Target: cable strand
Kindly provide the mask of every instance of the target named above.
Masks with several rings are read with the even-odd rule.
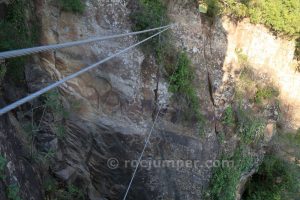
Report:
[[[126,200],[128,194],[134,179],[139,166],[144,153],[147,147],[149,142],[154,129],[156,123],[159,115],[160,114],[160,110],[162,109],[163,104],[161,104],[159,109],[156,115],[155,119],[153,123],[150,131],[145,142],[143,149],[139,157],[138,161],[137,166],[136,166],[130,181],[125,194],[123,198],[123,200]]]
[[[56,50],[69,47],[82,45],[90,43],[95,42],[112,39],[128,36],[136,35],[144,33],[151,32],[167,28],[171,28],[172,24],[171,25],[163,26],[156,28],[140,31],[115,35],[110,36],[106,36],[88,39],[84,40],[69,42],[60,44],[56,44],[43,46],[28,48],[16,50],[1,52],[0,55],[0,60],[2,59],[6,59],[15,57],[28,55],[41,52],[53,50]]]
[[[97,67],[97,66],[106,62],[117,56],[122,54],[147,41],[164,32],[170,28],[170,27],[167,28],[141,41],[118,52],[100,61],[89,66],[58,81],[48,86],[17,101],[1,109],[0,110],[0,116],[10,111],[23,104],[28,102],[37,97],[53,89],[70,80],[71,79],[75,78],[80,75],[92,69]]]

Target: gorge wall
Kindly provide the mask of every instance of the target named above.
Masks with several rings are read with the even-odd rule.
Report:
[[[234,148],[237,142],[235,133],[228,137],[225,146],[221,145],[217,135],[224,129],[221,123],[223,112],[234,100],[235,86],[238,74],[241,69],[235,49],[240,49],[248,57],[248,61],[258,73],[271,80],[279,89],[284,112],[284,126],[288,129],[300,128],[300,100],[297,88],[300,81],[300,73],[295,73],[291,67],[293,60],[294,46],[293,42],[277,38],[263,26],[250,24],[247,19],[240,22],[234,22],[225,17],[211,22],[188,3],[180,0],[169,2],[169,16],[176,25],[171,31],[174,44],[178,49],[186,51],[192,61],[196,73],[195,85],[202,113],[206,120],[202,136],[195,123],[185,123],[180,120],[176,102],[172,101],[172,95],[168,90],[167,78],[158,76],[157,70],[160,66],[155,62],[154,57],[146,56],[141,49],[136,48],[63,85],[60,90],[65,108],[70,108],[74,102],[79,102],[80,106],[71,112],[66,123],[66,135],[60,140],[51,130],[43,131],[37,136],[38,146],[45,150],[56,150],[48,169],[57,179],[80,186],[88,195],[90,200],[109,199],[121,199],[131,178],[134,168],[125,166],[128,160],[137,160],[143,148],[145,139],[151,128],[158,104],[163,106],[148,147],[144,155],[144,160],[198,160],[199,169],[168,167],[147,169],[143,167],[139,169],[127,199],[202,199],[210,180],[212,168],[205,167],[208,161],[215,160],[224,149]],[[132,26],[129,17],[131,11],[125,1],[105,1],[87,0],[84,14],[74,14],[63,11],[52,1],[36,1],[37,13],[41,21],[41,44],[54,44],[98,36],[129,32]],[[32,62],[26,67],[26,75],[29,92],[35,91],[53,80],[57,80],[131,45],[137,41],[136,36],[117,39],[35,55]],[[17,175],[15,181],[20,185],[23,199],[41,199],[40,190],[30,191],[22,179],[31,179],[27,177],[19,178]],[[29,170],[35,178],[33,184],[40,188],[42,178],[35,174],[35,166]],[[119,167],[111,170],[106,162],[111,158],[119,160]],[[9,146],[13,139],[8,139],[8,146],[1,144],[1,153],[15,152]],[[266,109],[265,118],[269,121],[278,119]],[[2,137],[9,134],[7,129],[1,127]],[[263,154],[263,148],[253,149],[256,154]],[[7,157],[13,163],[17,163],[19,158]],[[4,116],[2,120],[13,120]],[[15,130],[13,134],[17,136],[19,131]],[[17,151],[14,156],[20,157]],[[156,91],[158,96],[156,101]]]

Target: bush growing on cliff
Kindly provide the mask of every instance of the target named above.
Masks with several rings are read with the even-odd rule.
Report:
[[[196,90],[194,86],[193,87],[194,73],[191,62],[189,59],[186,53],[181,52],[178,56],[177,66],[176,64],[175,70],[169,78],[169,90],[173,93],[180,95],[185,99],[185,103],[184,104],[188,107],[185,109],[187,112],[185,117],[188,118],[196,117],[197,120],[201,120],[202,118],[200,111],[199,102],[196,92]]]
[[[266,87],[262,87],[258,88],[258,89],[255,95],[254,101],[259,104],[262,103],[263,100],[270,100],[275,98],[278,97],[279,93],[279,92],[276,88],[269,86],[264,86]]]
[[[196,117],[198,120],[202,119],[199,106],[199,101],[197,96],[195,87],[193,86],[194,74],[191,61],[189,59],[186,53],[178,52],[170,40],[169,34],[165,32],[158,37],[152,39],[145,44],[143,49],[146,55],[154,55],[158,64],[164,67],[168,77],[170,86],[169,90],[179,97],[180,95],[180,103],[183,107],[184,113],[184,119],[189,120]],[[133,26],[133,31],[138,31],[167,25],[169,21],[167,14],[167,8],[165,2],[161,0],[137,0],[138,3],[130,16]],[[154,34],[151,32],[140,35],[140,39],[144,39]]]
[[[15,0],[10,2],[5,11],[5,16],[0,22],[0,51],[4,51],[11,50],[33,46],[38,39],[38,32],[39,26],[35,23],[30,24],[26,24],[26,20],[27,18],[25,14],[25,10],[29,9],[30,5],[29,1],[21,0]],[[26,61],[26,57],[21,57],[15,58],[5,60],[6,70],[1,72],[6,72],[6,77],[10,80],[17,84],[23,84],[24,80],[24,65]]]
[[[300,192],[299,187],[299,174],[300,170],[296,166],[289,163],[275,156],[271,155],[267,155],[264,160],[257,173],[253,175],[253,176],[246,186],[246,190],[243,196],[243,199],[248,200],[273,200],[296,199],[299,197],[296,192]],[[289,195],[291,197],[295,195],[296,198],[288,198]]]
[[[221,14],[221,7],[222,9],[221,5],[222,6],[220,2],[218,1],[220,0],[205,0],[205,2],[207,5],[207,15],[210,17],[214,17],[220,14]]]
[[[43,183],[43,187],[45,191],[45,195],[47,199],[64,200],[82,200],[86,199],[83,190],[75,186],[76,185],[69,184],[63,187],[61,186],[65,185],[58,182],[53,178],[52,177],[48,177]]]
[[[215,16],[220,14],[224,14],[229,15],[235,18],[240,19],[246,17],[250,18],[251,22],[256,23],[260,23],[265,25],[270,28],[275,32],[280,33],[291,36],[299,36],[300,32],[300,0],[247,0],[243,1],[229,0],[206,0],[208,7],[208,12],[207,12],[209,16]]]
[[[7,189],[7,196],[9,200],[22,200],[19,194],[20,192],[20,187],[16,185],[9,185],[9,187]]]
[[[207,199],[212,200],[235,200],[236,192],[236,188],[243,173],[247,172],[252,168],[254,159],[247,152],[245,148],[241,147],[236,149],[233,156],[222,156],[224,157],[220,160],[233,161],[234,166],[220,166],[213,169],[212,177],[210,183],[210,187],[209,191],[206,195]]]
[[[68,11],[74,12],[77,13],[83,13],[85,9],[85,4],[81,1],[83,0],[59,0],[59,1],[61,5],[63,10]]]
[[[4,178],[4,172],[7,162],[6,158],[4,156],[0,155],[0,180]]]
[[[296,39],[295,54],[295,58],[298,62],[298,66],[297,64],[296,69],[299,73],[300,71],[300,37]]]
[[[160,0],[138,0],[137,6],[131,14],[130,17],[133,24],[133,30],[136,31],[142,31],[142,30],[154,28],[162,26],[167,25],[169,21],[167,15],[167,8],[164,2]],[[161,53],[161,47],[166,45],[159,44],[159,37],[156,37],[157,38],[153,38],[145,44],[144,45],[146,51],[157,54]],[[151,36],[155,32],[151,32],[147,33],[144,33],[139,36],[141,40]],[[165,34],[162,34],[160,37],[164,37]],[[162,39],[160,42],[164,42]]]
[[[237,111],[238,125],[239,138],[240,137],[242,142],[246,144],[250,144],[259,141],[263,135],[263,134],[265,127],[265,123],[263,119],[259,117],[254,115],[250,110],[244,110],[240,105]]]

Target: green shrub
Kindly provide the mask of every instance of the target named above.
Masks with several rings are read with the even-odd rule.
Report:
[[[205,2],[207,6],[207,15],[210,17],[215,17],[221,14],[222,5],[221,4],[219,1],[220,0],[205,0]]]
[[[187,96],[191,93],[193,93],[193,91],[188,89],[189,88],[191,88],[192,82],[194,79],[194,73],[191,67],[191,62],[188,58],[187,54],[182,52],[182,53],[179,54],[178,58],[178,62],[176,68],[176,70],[174,74],[170,76],[169,83],[170,81],[170,91],[174,93],[181,93],[186,95]]]
[[[181,96],[185,99],[185,105],[187,106],[186,111],[189,113],[186,113],[186,117],[190,117],[194,116],[198,119],[196,120],[201,120],[201,116],[199,104],[199,100],[197,96],[195,87],[193,85],[194,75],[194,71],[193,71],[191,62],[188,57],[187,54],[182,52],[178,55],[178,59],[175,72],[169,77],[169,89],[171,92]]]
[[[259,87],[257,91],[254,99],[256,103],[262,103],[263,100],[270,100],[275,98],[279,95],[279,91],[273,87],[269,86],[265,86],[265,87],[260,88]]]
[[[34,22],[30,27],[26,22],[27,18],[25,14],[25,10],[30,10],[30,2],[25,0],[15,0],[11,1],[7,8],[5,17],[0,21],[0,51],[13,50],[23,48],[30,47],[34,45],[38,39],[39,26]],[[7,68],[6,73],[6,77],[11,80],[18,85],[23,85],[25,77],[24,74],[24,65],[26,61],[26,57],[20,57],[18,58],[14,58],[5,60],[6,68]]]
[[[193,84],[194,76],[194,72],[192,68],[192,64],[186,53],[178,53],[175,47],[170,43],[170,35],[166,32],[157,37],[152,39],[145,44],[143,50],[146,55],[154,55],[158,64],[164,67],[169,77],[169,90],[179,96],[183,97],[184,101],[180,103],[185,107],[184,118],[189,119],[195,117],[198,119],[203,119],[199,109],[199,101]],[[167,15],[167,8],[165,2],[161,0],[138,0],[137,5],[130,16],[133,26],[134,32],[166,25],[170,22]],[[153,31],[149,33],[146,33],[139,36],[141,40],[154,34]]]
[[[60,139],[64,139],[66,135],[66,129],[64,124],[55,124],[55,128],[53,129],[55,129],[55,133],[58,138]]]
[[[5,169],[7,162],[6,158],[1,155],[0,156],[0,180],[3,179],[5,174],[4,175]]]
[[[239,108],[237,112],[238,122],[238,131],[242,142],[246,144],[250,144],[258,141],[263,135],[263,134],[265,127],[265,123],[263,119],[259,117],[254,115],[251,111],[245,110],[240,107]]]
[[[275,156],[271,155],[267,155],[264,160],[257,173],[253,175],[250,181],[247,183],[245,192],[242,199],[249,200],[278,200],[293,199],[297,199],[300,197],[297,195],[300,191],[299,178],[300,170],[296,166],[289,163]],[[295,198],[288,198],[293,196]]]
[[[69,112],[65,109],[61,101],[58,90],[53,90],[43,95],[44,101],[44,105],[48,108],[49,108],[52,113],[58,118],[66,118],[69,116]]]
[[[141,31],[147,29],[156,28],[162,26],[167,25],[169,21],[167,15],[167,8],[163,1],[159,0],[138,0],[137,7],[132,13],[131,12],[130,18],[132,22],[134,31]],[[161,48],[166,45],[159,44],[161,43],[165,41],[166,40],[161,39],[160,43],[158,38],[166,37],[166,33],[162,34],[158,37],[153,38],[145,44],[143,46],[146,53],[154,53],[157,57],[161,50]],[[153,32],[148,32],[150,33],[145,33],[140,35],[139,37],[141,40],[146,38],[149,37],[155,33]]]
[[[242,49],[240,48],[236,48],[235,50],[236,56],[237,54],[239,64],[243,67],[248,67],[246,66],[250,64],[248,64],[248,59],[247,55],[244,54]]]
[[[85,9],[85,4],[81,1],[83,0],[59,0],[60,5],[61,5],[63,10],[68,11],[74,12],[77,13],[83,13]]]
[[[235,122],[234,113],[233,108],[230,106],[226,108],[224,113],[223,120],[222,119],[223,124],[230,126],[234,126]]]
[[[65,109],[60,98],[59,91],[57,90],[53,90],[43,95],[45,107],[49,109],[48,111],[52,113],[55,119],[55,122],[51,125],[53,129],[54,132],[59,139],[64,139],[64,138],[66,134],[66,129],[65,118],[66,120],[69,116],[69,111]]]
[[[21,198],[19,194],[20,193],[20,189],[19,186],[15,185],[9,185],[7,191],[7,196],[9,200],[21,200]]]
[[[213,200],[235,200],[236,193],[236,189],[242,175],[244,173],[250,170],[253,166],[253,158],[247,153],[245,149],[241,147],[241,148],[236,149],[233,156],[230,157],[226,156],[222,156],[224,157],[220,160],[233,161],[234,166],[230,167],[226,166],[221,166],[213,169],[212,177],[210,183],[209,191],[206,198]]]
[[[297,59],[298,63],[296,67],[296,71],[300,72],[300,38],[299,36],[296,40],[295,52],[295,56],[294,54],[296,61]]]
[[[299,62],[300,60],[300,37],[296,39],[295,52],[295,57]]]
[[[299,36],[300,32],[300,0],[247,0],[243,1],[229,0],[206,0],[208,6],[208,10],[207,12],[208,16],[215,16],[220,14],[224,14],[229,15],[235,18],[240,19],[246,17],[250,18],[251,22],[264,24],[275,32],[290,36]]]
[[[264,24],[273,30],[279,33],[283,33],[291,36],[295,35],[299,35],[300,31],[300,0],[269,0],[257,1],[251,0],[253,1],[249,1],[248,6],[250,18],[253,23],[260,23]]]
[[[48,177],[43,183],[43,187],[45,191],[45,197],[46,195],[47,199],[64,200],[83,200],[85,199],[83,190],[71,184],[66,185],[68,186],[63,187],[54,179],[50,177]]]

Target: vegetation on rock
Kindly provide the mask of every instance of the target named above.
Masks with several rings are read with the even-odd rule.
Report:
[[[299,177],[300,171],[299,167],[296,166],[280,158],[273,155],[267,155],[259,168],[258,172],[255,174],[253,176],[246,186],[246,190],[243,196],[243,199],[248,200],[275,200],[296,199],[300,196],[296,195],[299,194],[300,190]]]
[[[32,22],[31,24],[25,23],[28,18],[26,14],[26,10],[32,9],[29,1],[23,0],[16,0],[11,2],[7,6],[5,13],[5,17],[2,19],[0,19],[0,39],[1,37],[0,46],[0,51],[14,50],[33,46],[37,41],[39,37],[38,30],[39,32],[39,27],[37,22]],[[24,74],[24,66],[26,61],[26,57],[19,57],[6,60],[4,63],[0,63],[1,65],[1,77],[5,77],[10,80],[17,84],[23,84],[25,79]]]
[[[181,105],[183,105],[184,115],[184,119],[189,120],[195,117],[199,122],[202,121],[202,116],[200,110],[199,102],[193,82],[195,77],[191,62],[185,52],[178,52],[171,42],[170,35],[166,32],[156,38],[154,38],[143,47],[144,52],[148,55],[150,54],[155,55],[157,63],[165,68],[169,81],[169,90],[173,93],[180,97]],[[131,19],[133,23],[133,30],[138,31],[167,25],[169,21],[167,14],[167,8],[164,2],[160,0],[138,0],[138,4],[136,9],[131,15]],[[140,36],[140,39],[144,39],[152,35],[154,33],[147,33]]]
[[[243,146],[236,149],[232,156],[228,155],[223,155],[221,160],[233,161],[234,165],[229,167],[227,166],[221,166],[213,169],[213,174],[210,183],[210,188],[206,196],[207,199],[216,200],[235,200],[236,192],[236,188],[238,184],[243,173],[249,171],[253,167],[254,159],[249,153]]]
[[[5,177],[4,173],[7,162],[6,158],[4,156],[0,155],[0,180],[4,178]]]
[[[270,28],[277,33],[280,33],[291,36],[299,36],[300,32],[300,1],[296,0],[244,0],[240,1],[232,0],[205,0],[208,6],[207,14],[212,17],[216,16],[220,14],[224,14],[229,15],[235,18],[240,19],[246,17],[250,18],[251,22],[256,23],[260,23],[265,25]]]
[[[20,187],[16,185],[10,185],[7,189],[7,196],[9,200],[22,200],[19,193],[20,193]]]
[[[83,13],[85,9],[85,4],[81,1],[83,0],[59,0],[59,2],[63,10],[68,11],[70,11],[76,13]]]
[[[44,181],[43,185],[44,191],[45,189],[46,197],[47,199],[64,200],[82,200],[86,199],[83,191],[79,188],[74,185],[70,184],[65,185],[58,182],[54,179],[49,177]]]

